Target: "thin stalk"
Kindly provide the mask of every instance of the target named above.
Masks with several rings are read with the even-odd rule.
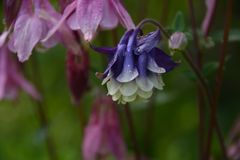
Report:
[[[224,65],[227,52],[226,52],[227,50],[228,38],[232,21],[232,20],[233,0],[229,0],[227,1],[227,5],[225,17],[224,33],[223,42],[221,46],[220,52],[219,65],[216,76],[216,81],[214,89],[215,93],[214,91],[213,103],[214,101],[210,122],[209,132],[207,140],[206,153],[207,159],[209,156],[209,155],[211,148],[212,135],[213,129],[216,124],[215,118],[216,116],[216,112],[221,89],[223,78]],[[225,150],[225,157],[223,158],[227,159],[226,152]]]
[[[204,144],[205,146],[204,131],[205,130],[204,123],[205,112],[204,101],[204,94],[199,83],[198,82],[196,83],[197,87],[198,106],[199,116],[199,159],[204,160]],[[194,43],[197,53],[197,61],[198,67],[201,71],[202,67],[203,59],[203,55],[200,48],[199,43],[199,38],[197,32],[196,22],[194,10],[193,0],[188,0],[189,9],[191,21],[193,35],[193,39]]]
[[[156,106],[154,104],[156,97],[155,95],[154,95],[151,100],[148,104],[148,106],[146,110],[146,114],[145,127],[144,137],[145,141],[144,140],[145,151],[147,151],[151,149],[152,143],[152,133],[154,132],[155,116]]]
[[[124,107],[125,112],[126,116],[129,129],[132,142],[133,147],[135,154],[135,160],[140,160],[141,158],[141,156],[138,148],[136,136],[134,127],[134,123],[133,122],[131,110],[129,104],[126,104]]]
[[[58,157],[56,151],[56,147],[54,141],[50,135],[49,132],[49,122],[47,116],[47,114],[45,108],[46,107],[44,104],[44,97],[42,94],[42,101],[36,101],[37,108],[37,112],[39,120],[41,127],[41,128],[46,129],[46,141],[47,149],[49,157],[50,160],[58,160]],[[33,81],[35,85],[41,92],[43,95],[43,92],[41,80],[40,74],[39,67],[36,57],[35,57],[36,55],[35,54],[32,58],[32,67],[31,65],[32,70],[32,74],[34,74],[33,79]]]
[[[205,92],[210,108],[211,115],[213,111],[212,109],[214,104],[213,105],[213,100],[211,92],[208,86],[207,82],[205,78],[202,74],[197,65],[196,66],[192,59],[192,58],[189,53],[185,52],[182,52],[183,55],[185,59],[193,70],[196,75],[198,78],[200,84],[201,89]],[[217,120],[214,122],[216,122],[214,128],[215,126],[216,131],[220,144],[220,146],[223,152],[224,157],[226,157],[225,152],[226,154],[226,151],[223,137],[221,132],[220,127]],[[213,117],[216,119],[217,119],[217,117]],[[207,143],[208,145],[208,140]],[[204,159],[206,159],[205,157]]]

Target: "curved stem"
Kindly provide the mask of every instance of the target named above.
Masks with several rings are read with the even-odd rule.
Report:
[[[196,84],[197,86],[198,107],[199,115],[199,159],[204,160],[204,147],[205,143],[204,128],[205,130],[204,123],[205,112],[204,101],[204,95],[203,91],[200,86],[201,84],[197,82]],[[203,59],[203,55],[200,48],[199,43],[199,38],[197,33],[197,29],[195,16],[194,9],[193,0],[188,0],[189,11],[190,15],[192,28],[193,36],[193,40],[195,47],[197,55],[196,60],[197,58],[197,64],[200,71],[202,68]]]
[[[153,25],[157,26],[167,39],[169,39],[170,35],[166,32],[164,28],[160,23],[155,20],[148,18],[147,18],[143,20],[138,24],[137,28],[138,28],[142,29],[143,25],[145,25],[147,23],[153,24]]]

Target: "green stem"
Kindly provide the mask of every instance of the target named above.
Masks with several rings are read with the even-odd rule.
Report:
[[[141,158],[141,156],[138,148],[136,136],[134,127],[134,123],[133,122],[131,110],[129,104],[126,104],[124,107],[125,112],[126,116],[129,129],[132,142],[133,147],[135,154],[135,160],[140,160]]]
[[[31,68],[32,68],[33,81],[35,85],[42,94],[42,101],[36,101],[37,107],[37,112],[41,127],[41,128],[46,129],[46,141],[47,149],[49,157],[50,160],[58,160],[58,157],[56,151],[56,147],[54,141],[50,135],[49,130],[49,122],[47,116],[46,109],[45,111],[46,105],[44,105],[44,99],[42,86],[40,74],[39,67],[36,55],[33,55],[32,58]]]

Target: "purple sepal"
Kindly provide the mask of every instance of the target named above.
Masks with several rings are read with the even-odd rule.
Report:
[[[168,72],[175,68],[178,64],[179,63],[174,62],[171,57],[172,56],[170,56],[166,54],[160,49],[155,47],[155,48],[152,49],[150,53],[150,55],[156,62],[158,66],[163,68],[167,70],[165,71]]]

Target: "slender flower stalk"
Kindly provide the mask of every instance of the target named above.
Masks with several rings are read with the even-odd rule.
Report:
[[[136,136],[134,125],[132,116],[131,109],[129,105],[130,104],[126,104],[124,107],[125,113],[127,120],[128,125],[131,138],[134,151],[135,155],[135,160],[141,160],[141,156],[138,146]]]
[[[229,0],[228,2],[227,0],[227,5],[225,17],[224,33],[223,40],[220,52],[219,62],[219,66],[217,70],[215,87],[214,88],[215,90],[213,98],[213,103],[211,115],[209,131],[208,132],[207,142],[206,151],[206,158],[209,158],[210,151],[211,147],[212,135],[213,130],[216,125],[216,116],[218,101],[221,89],[223,79],[223,75],[225,60],[227,53],[228,38],[232,21],[233,4],[233,0]],[[222,148],[224,149],[224,157],[227,158],[226,153],[225,146],[226,145],[222,144]]]
[[[205,129],[204,125],[205,113],[204,94],[199,82],[197,82],[197,88],[198,102],[199,120],[199,156],[201,160],[204,160],[204,151],[205,141],[205,137],[204,133]],[[197,58],[197,64],[199,69],[202,70],[203,60],[203,55],[200,48],[199,42],[199,38],[197,32],[196,21],[195,17],[193,1],[191,0],[188,1],[190,14],[192,27],[193,36],[193,40],[197,54],[196,60]]]
[[[36,113],[38,116],[40,125],[42,129],[46,130],[46,135],[45,140],[48,153],[49,159],[52,160],[58,160],[57,150],[55,144],[53,137],[50,135],[49,128],[50,125],[49,122],[47,115],[46,105],[45,103],[44,94],[42,100],[43,101],[34,101],[37,107]],[[43,88],[41,78],[38,61],[37,57],[34,57],[37,55],[34,55],[32,60],[31,61],[32,69],[33,81],[40,91],[42,91],[42,95],[43,93]],[[37,75],[33,73],[38,73]]]

